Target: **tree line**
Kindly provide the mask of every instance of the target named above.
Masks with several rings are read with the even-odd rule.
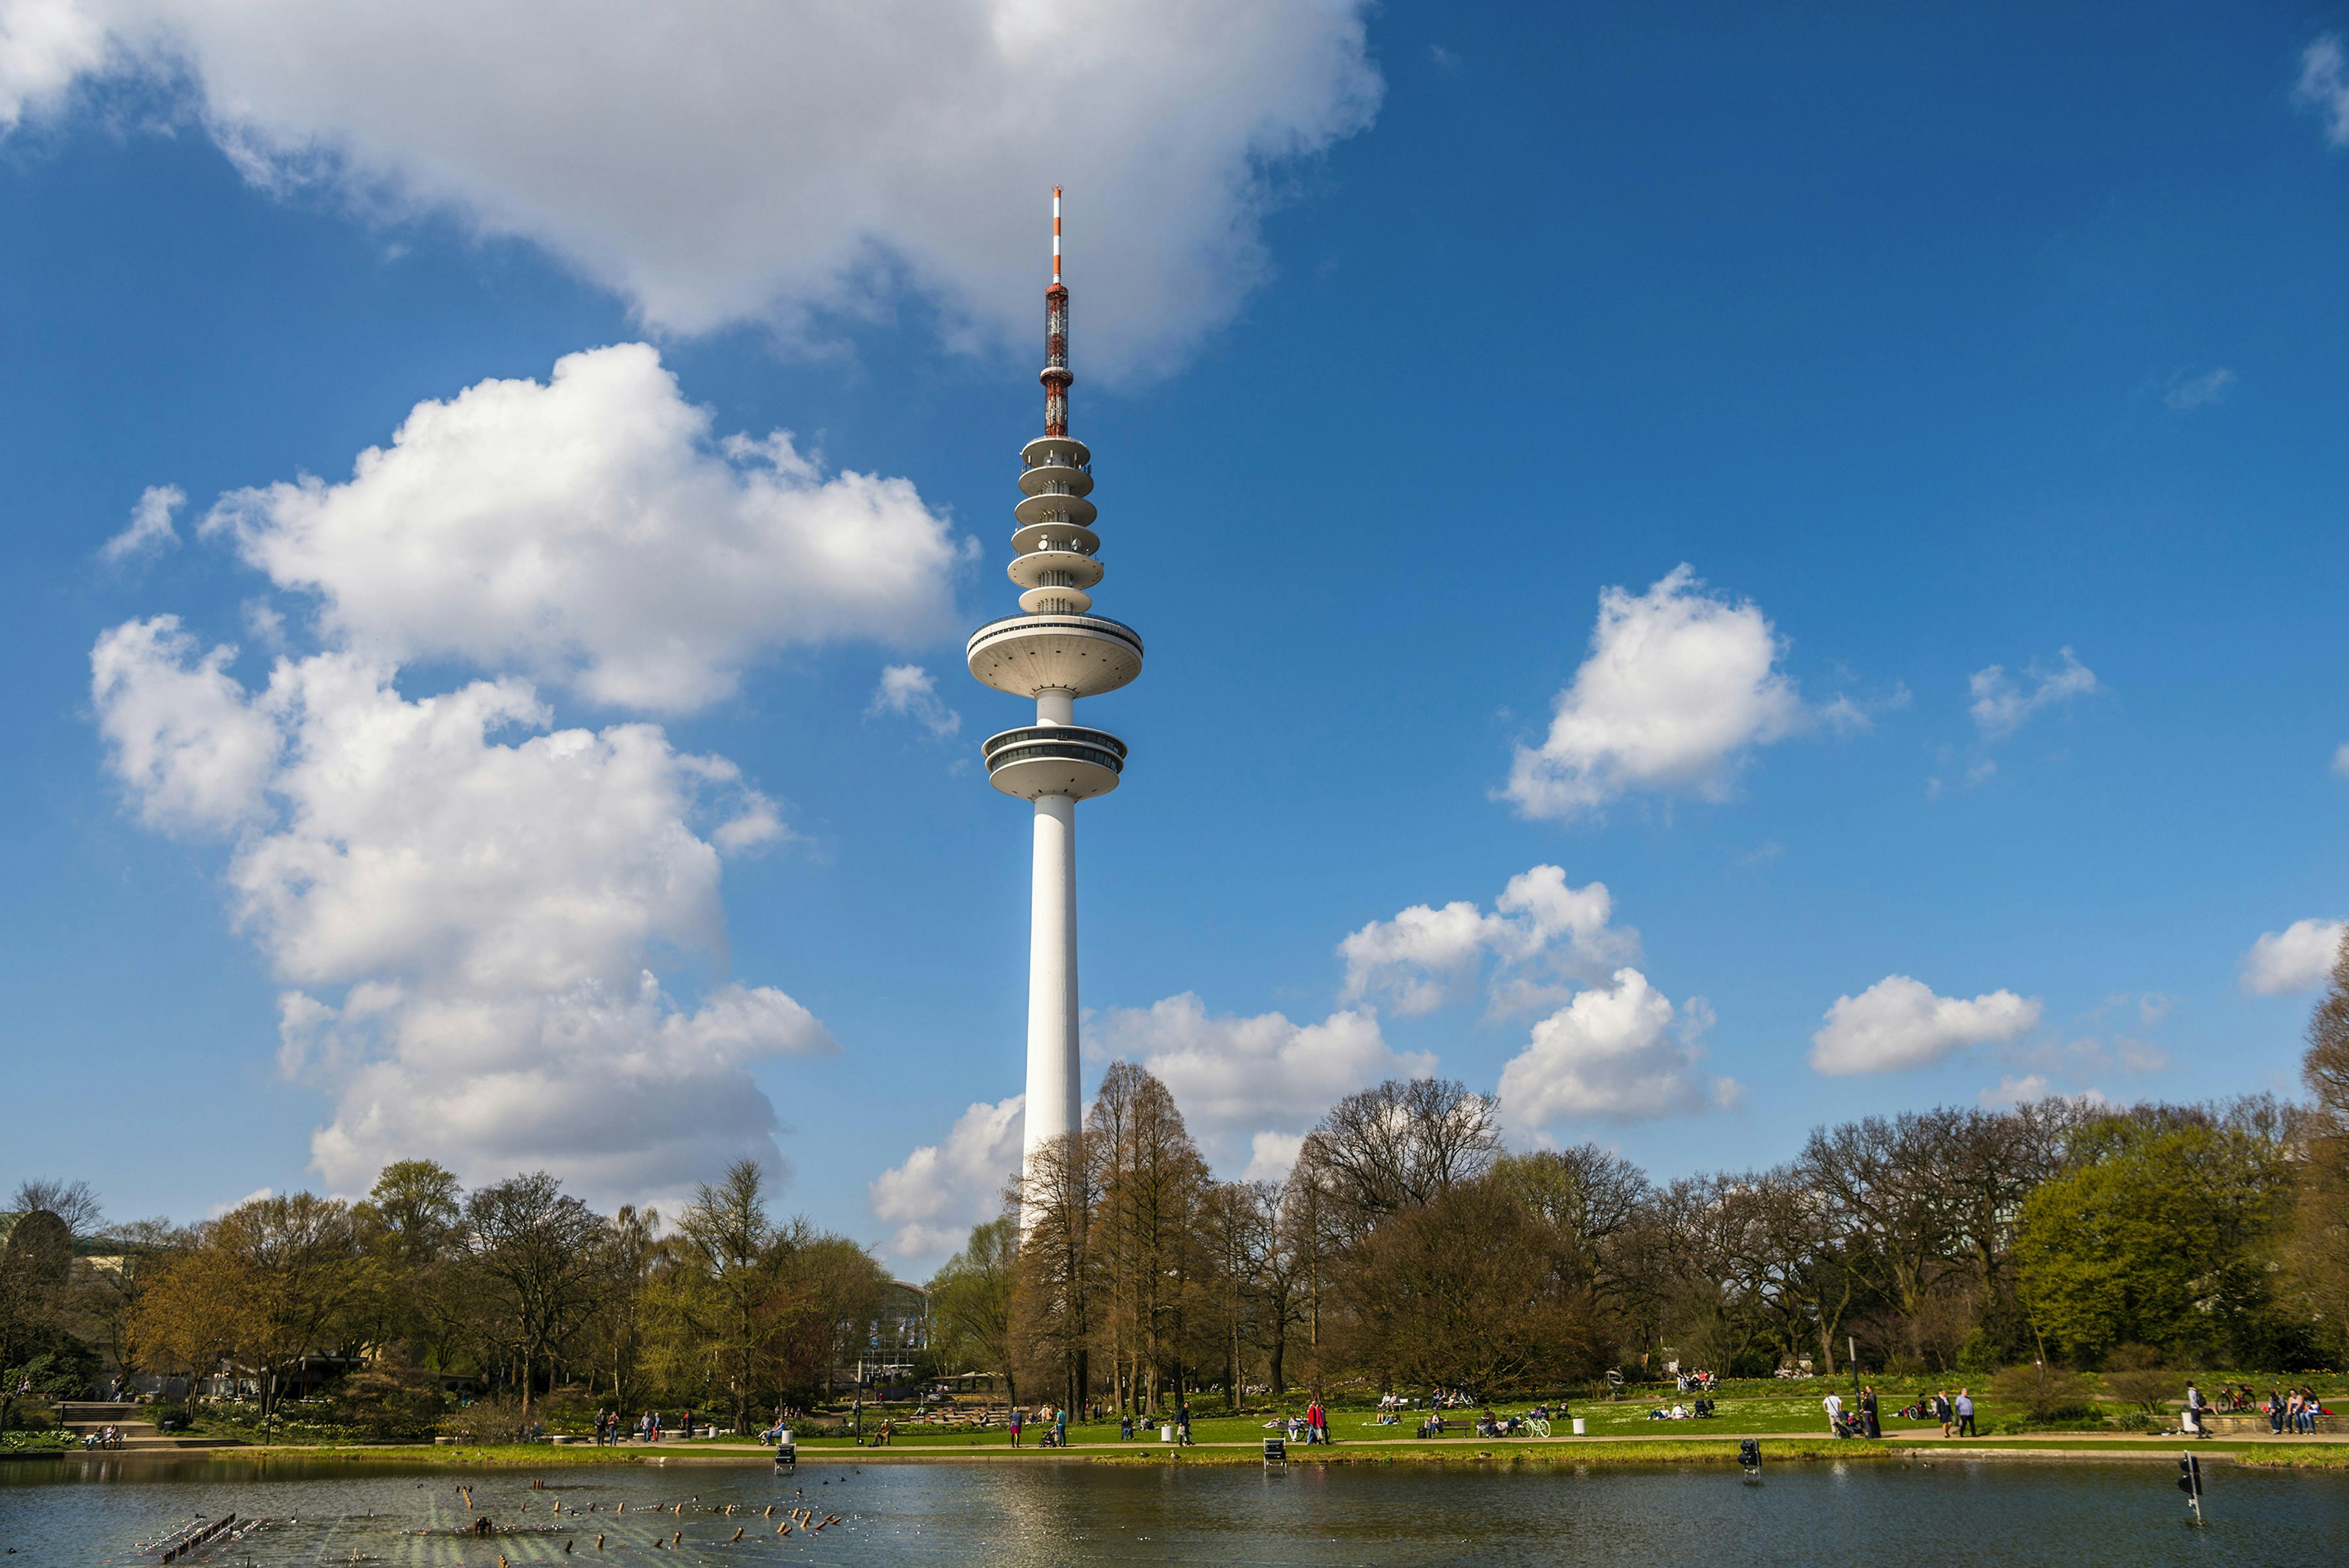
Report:
[[[2307,1032],[2306,1104],[2254,1096],[2218,1105],[2111,1106],[2057,1097],[2004,1109],[1942,1108],[1819,1127],[1783,1165],[1660,1181],[1597,1145],[1512,1154],[1501,1147],[1495,1100],[1443,1079],[1394,1080],[1342,1099],[1312,1128],[1285,1183],[1216,1180],[1164,1085],[1132,1063],[1111,1066],[1080,1132],[1038,1150],[1013,1211],[978,1229],[929,1289],[939,1366],[1000,1369],[1032,1397],[1154,1414],[1194,1391],[1374,1390],[1448,1387],[1490,1395],[1556,1389],[1671,1362],[1742,1376],[1801,1366],[1833,1375],[1855,1354],[1871,1370],[1941,1374],[2025,1364],[2115,1369],[2159,1366],[2283,1369],[2341,1365],[2349,1349],[2349,946]]]
[[[152,1221],[106,1229],[86,1186],[28,1185],[0,1270],[0,1377],[49,1397],[79,1397],[107,1366],[197,1383],[224,1373],[257,1394],[261,1419],[272,1422],[285,1394],[327,1384],[341,1418],[385,1436],[421,1434],[447,1413],[452,1390],[481,1402],[481,1418],[525,1424],[554,1391],[567,1406],[684,1404],[752,1424],[781,1405],[818,1401],[864,1343],[887,1277],[863,1245],[797,1220],[770,1219],[764,1173],[746,1158],[698,1193],[668,1226],[649,1208],[599,1213],[543,1171],[464,1190],[453,1174],[430,1160],[395,1161],[356,1203],[305,1193],[255,1198],[195,1227]]]
[[[2004,1109],[1942,1108],[1819,1127],[1780,1166],[1660,1181],[1596,1145],[1510,1153],[1500,1142],[1495,1102],[1445,1079],[1394,1080],[1341,1099],[1312,1127],[1285,1182],[1216,1180],[1164,1084],[1132,1063],[1109,1067],[1080,1133],[1042,1147],[1006,1204],[929,1282],[926,1376],[988,1375],[1009,1398],[1156,1414],[1195,1394],[1453,1388],[1487,1395],[1552,1391],[1673,1361],[1733,1376],[1796,1366],[1939,1373],[2027,1364],[2121,1370],[2161,1365],[2278,1370],[2340,1364],[2349,1352],[2349,949],[2309,1025],[2305,1101],[2107,1106],[2056,1098]],[[887,1277],[859,1243],[769,1214],[765,1176],[743,1160],[667,1222],[650,1209],[599,1213],[543,1172],[465,1189],[439,1164],[409,1159],[387,1166],[366,1198],[259,1197],[195,1227],[154,1220],[107,1227],[86,1185],[27,1183],[0,1251],[0,1425],[21,1395],[77,1396],[106,1366],[199,1378],[227,1369],[254,1386],[264,1413],[329,1374],[347,1419],[391,1436],[429,1427],[454,1387],[526,1417],[546,1400],[723,1410],[740,1423],[833,1397],[878,1313]]]

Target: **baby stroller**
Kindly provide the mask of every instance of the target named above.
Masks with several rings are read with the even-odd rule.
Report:
[[[1855,1438],[1864,1438],[1868,1435],[1864,1416],[1857,1411],[1847,1411],[1837,1417],[1835,1423],[1837,1437]]]

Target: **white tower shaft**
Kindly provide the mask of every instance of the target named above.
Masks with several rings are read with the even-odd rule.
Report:
[[[1074,860],[1077,801],[1067,794],[1045,794],[1035,799],[1029,1026],[1022,1173],[1032,1173],[1037,1148],[1080,1128],[1079,1004]]]

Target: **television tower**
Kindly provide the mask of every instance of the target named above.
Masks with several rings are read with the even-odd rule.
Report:
[[[1029,1026],[1022,1179],[1031,1177],[1039,1146],[1081,1129],[1074,863],[1076,804],[1116,788],[1128,750],[1118,737],[1075,722],[1073,702],[1123,687],[1139,676],[1143,658],[1143,639],[1129,626],[1092,613],[1091,590],[1102,581],[1090,450],[1069,434],[1068,291],[1061,277],[1061,190],[1053,191],[1052,277],[1046,293],[1045,433],[1023,446],[1009,578],[1019,587],[1019,614],[989,622],[973,632],[966,648],[968,669],[985,685],[1037,702],[1035,724],[997,733],[981,743],[990,784],[999,791],[1033,803],[1034,829]]]

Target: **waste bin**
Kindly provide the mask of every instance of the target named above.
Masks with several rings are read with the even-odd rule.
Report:
[[[1572,1434],[1578,1436],[1586,1435],[1586,1419],[1582,1417],[1572,1417]]]
[[[1170,1424],[1161,1426],[1161,1442],[1173,1443],[1174,1437],[1174,1428]]]

